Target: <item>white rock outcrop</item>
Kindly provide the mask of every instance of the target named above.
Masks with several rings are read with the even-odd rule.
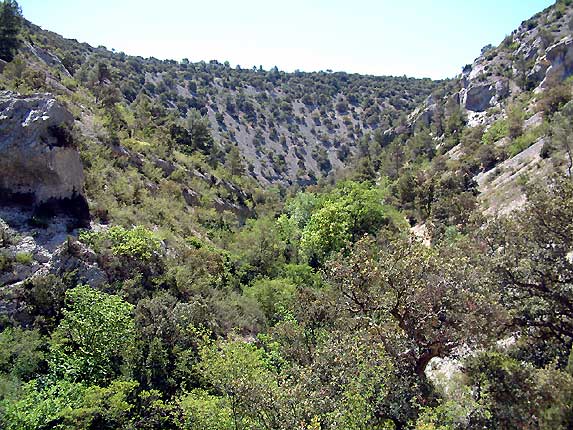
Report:
[[[550,65],[546,70],[544,79],[540,86],[542,88],[548,87],[573,75],[573,38],[569,36],[547,48],[545,56],[540,61],[546,60]]]
[[[87,213],[87,205],[83,196],[83,188],[84,176],[79,154],[72,141],[69,129],[73,122],[73,116],[51,94],[39,94],[24,96],[3,90],[0,94],[0,200],[15,199],[37,207],[44,205],[53,205],[63,202],[80,216],[85,217]]]

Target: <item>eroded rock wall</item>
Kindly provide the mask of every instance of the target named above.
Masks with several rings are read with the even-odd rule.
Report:
[[[73,122],[73,117],[51,94],[39,94],[24,96],[3,90],[0,94],[0,200],[17,202],[50,210],[63,209],[80,218],[85,218],[89,216],[87,204],[83,195],[84,174],[79,154],[75,146],[69,130]]]

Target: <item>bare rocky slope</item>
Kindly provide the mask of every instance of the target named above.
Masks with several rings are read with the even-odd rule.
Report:
[[[72,209],[77,217],[87,219],[89,215],[83,192],[84,173],[78,152],[71,137],[69,129],[73,122],[73,116],[50,94],[41,94],[27,97],[8,92],[0,92],[0,171],[0,199],[5,201],[11,199],[29,201],[34,207],[54,210],[67,205]]]

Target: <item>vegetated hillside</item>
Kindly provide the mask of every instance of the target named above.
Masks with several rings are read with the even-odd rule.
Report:
[[[354,154],[335,174],[308,187],[268,185],[263,177],[251,175],[240,147],[219,142],[207,111],[194,110],[183,120],[182,110],[165,97],[128,91],[170,70],[183,70],[183,65],[134,59],[72,42],[27,25],[19,29],[15,1],[0,1],[0,43],[0,246],[0,427],[8,429],[221,429],[225,430],[444,429],[570,429],[573,422],[573,185],[570,168],[573,127],[571,44],[565,36],[571,20],[571,2],[562,0],[523,25],[498,48],[488,49],[458,78],[438,86],[408,118],[389,122],[370,138],[348,140]],[[340,74],[281,77],[282,94],[298,91],[294,83],[307,76],[338,82]],[[267,72],[230,70],[223,65],[196,65],[251,79],[267,82]],[[270,116],[255,109],[251,127],[268,124]],[[538,46],[544,29],[551,30],[556,39]],[[528,52],[527,70],[520,74],[520,53]],[[493,215],[507,201],[506,213]],[[217,88],[192,79],[200,88]],[[253,114],[249,107],[238,118]]]
[[[263,183],[310,184],[340,167],[347,165],[355,152],[357,141],[396,125],[440,83],[429,79],[365,76],[340,72],[286,73],[274,68],[268,71],[256,67],[244,69],[215,61],[192,63],[185,59],[181,61],[148,59],[112,52],[102,47],[96,48],[68,40],[30,24],[28,42],[33,46],[54,55],[55,66],[61,61],[60,76],[70,75],[64,84],[70,85],[79,84],[94,90],[94,84],[103,84],[116,90],[118,99],[135,109],[147,100],[158,108],[170,110],[175,116],[185,119],[190,110],[196,110],[208,120],[215,140],[226,153],[235,145],[246,160],[248,173]],[[105,76],[95,77],[98,67],[106,66]],[[174,138],[180,137],[173,131]]]
[[[462,226],[467,222],[466,214],[478,207],[489,214],[511,211],[525,202],[524,184],[542,182],[554,171],[571,170],[571,103],[571,77],[573,73],[572,8],[570,2],[561,1],[524,22],[497,47],[487,45],[474,63],[464,66],[461,75],[435,91],[408,119],[407,126],[386,131],[388,145],[381,151],[366,152],[363,161],[365,171],[394,179],[397,204],[408,213],[412,223],[428,223],[427,227],[456,223]]]

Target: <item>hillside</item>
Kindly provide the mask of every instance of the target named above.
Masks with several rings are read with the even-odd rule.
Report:
[[[569,429],[573,427],[573,23],[573,1],[561,0],[523,23],[497,47],[488,46],[457,76],[444,81],[325,72],[310,73],[240,68],[218,63],[144,59],[66,39],[25,20],[14,0],[0,0],[0,427],[4,429],[387,430]]]
[[[465,65],[461,74],[446,85],[436,90],[410,115],[406,126],[386,130],[387,144],[381,153],[371,153],[367,156],[379,175],[397,179],[396,195],[402,208],[408,212],[413,223],[429,221],[428,225],[457,222],[460,226],[467,221],[466,215],[477,207],[486,214],[507,213],[525,203],[525,184],[540,186],[554,171],[570,171],[571,159],[570,126],[572,58],[571,26],[573,11],[568,1],[558,3],[524,22],[497,47],[485,46],[473,64]]]
[[[284,73],[275,68],[266,72],[260,68],[244,69],[215,61],[192,63],[185,59],[181,61],[149,59],[111,52],[103,47],[95,48],[69,40],[27,23],[29,51],[44,52],[55,62],[48,64],[56,74],[60,72],[59,83],[70,85],[78,84],[94,90],[94,77],[99,67],[106,65],[105,77],[100,76],[110,91],[115,91],[119,101],[136,109],[143,100],[184,120],[192,109],[208,120],[213,137],[222,150],[228,153],[236,145],[246,162],[248,173],[262,183],[310,184],[343,166],[347,166],[356,150],[357,141],[396,125],[441,83],[432,80],[401,77],[380,77],[328,72],[308,73]],[[60,80],[65,77],[73,79],[66,82]]]

